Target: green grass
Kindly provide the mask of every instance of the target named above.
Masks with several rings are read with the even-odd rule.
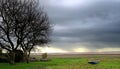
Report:
[[[77,58],[79,57],[75,58],[52,58],[51,61],[45,62],[30,62],[29,64],[25,63],[16,63],[15,65],[11,65],[7,63],[0,63],[0,69],[120,69],[120,57],[103,57],[97,56],[99,57],[83,57]],[[100,63],[95,65],[93,65],[86,63],[92,58],[101,60],[100,61]]]

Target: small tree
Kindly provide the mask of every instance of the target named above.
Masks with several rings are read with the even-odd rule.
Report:
[[[28,63],[29,61],[29,56],[31,51],[35,46],[40,45],[38,46],[45,44],[49,42],[49,34],[51,29],[49,28],[51,27],[47,16],[45,12],[43,12],[43,10],[39,5],[39,1],[37,0],[0,0],[0,47],[4,49],[5,49],[10,52],[11,63],[14,64],[15,55],[15,51],[19,48],[22,48],[23,51],[25,56],[25,59]]]
[[[43,53],[42,55],[42,59],[47,59],[47,53]]]

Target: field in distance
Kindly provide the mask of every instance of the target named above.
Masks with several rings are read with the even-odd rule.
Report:
[[[120,69],[120,54],[99,54],[93,53],[95,54],[91,53],[87,54],[83,53],[85,54],[77,53],[51,53],[53,54],[49,53],[48,54],[48,59],[50,59],[50,61],[45,62],[39,61],[41,57],[41,56],[40,52],[39,54],[37,53],[35,53],[31,55],[31,57],[35,57],[38,61],[34,62],[30,62],[29,64],[25,63],[16,63],[15,65],[11,65],[7,63],[0,63],[0,69]],[[90,64],[87,62],[92,60],[99,60],[101,61],[97,64],[93,65],[94,64]]]
[[[104,56],[108,57],[111,56],[109,57],[113,56],[112,57],[120,56],[120,51],[112,51],[114,52],[110,51],[112,52],[80,52],[82,53],[78,52],[74,52],[64,53],[47,53],[49,59],[50,58],[71,58],[74,57],[72,58],[77,57],[79,58],[80,57],[93,57],[97,56],[106,57]],[[34,56],[39,57],[44,53],[32,53],[31,56]]]

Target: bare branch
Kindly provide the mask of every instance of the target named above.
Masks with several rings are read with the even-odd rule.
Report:
[[[28,51],[30,53],[31,50],[38,45],[40,46],[45,44],[49,42],[50,40],[49,41],[49,36],[51,29],[50,23],[47,15],[39,5],[39,0],[0,0],[0,16],[2,19],[2,21],[0,21],[0,32],[4,34],[0,34],[0,36],[5,35],[5,37],[1,37],[0,40],[3,40],[0,43],[0,47],[1,47],[10,51],[10,50],[12,51],[16,50],[20,47],[22,48],[24,52]]]

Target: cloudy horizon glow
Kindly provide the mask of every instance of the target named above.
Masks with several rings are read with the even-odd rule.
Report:
[[[51,22],[54,26],[54,29],[51,37],[52,41],[52,43],[48,46],[53,47],[48,50],[48,52],[89,52],[87,51],[93,52],[112,51],[120,51],[120,6],[120,0],[40,0],[40,4],[41,4],[44,6],[45,10],[47,13]]]

